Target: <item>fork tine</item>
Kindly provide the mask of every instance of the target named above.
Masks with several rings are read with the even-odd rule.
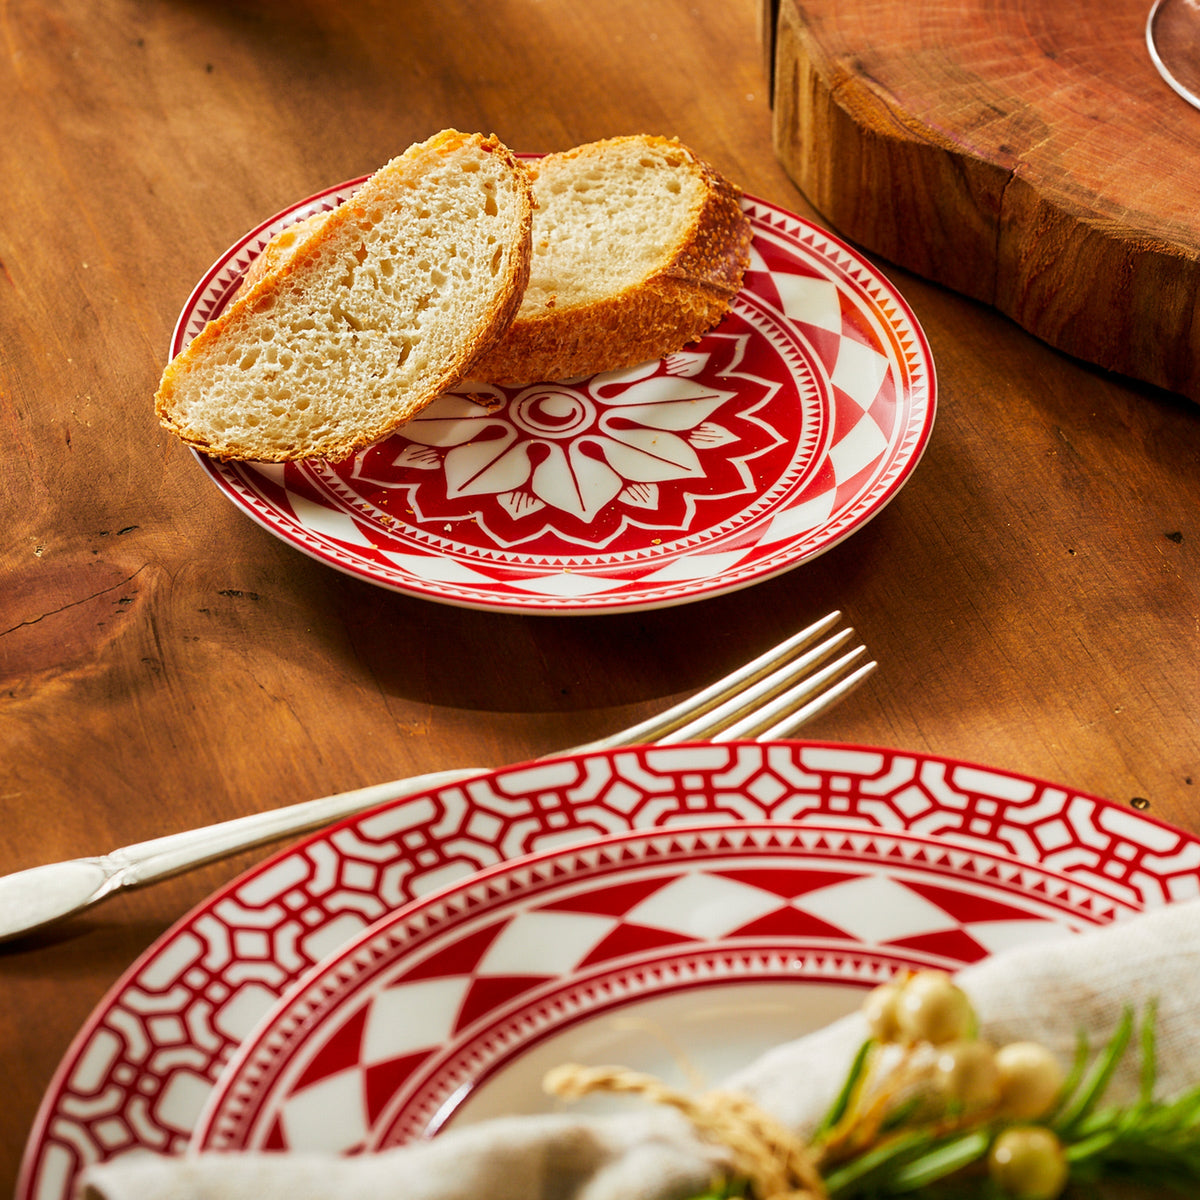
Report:
[[[786,738],[796,729],[849,694],[875,670],[878,664],[873,660],[864,664],[830,688],[790,714],[774,726],[755,735],[757,741],[772,741]]]
[[[842,646],[854,633],[846,628],[747,687],[730,695],[728,699],[660,738],[659,742],[668,743],[706,739],[717,740],[714,735],[726,731],[737,731],[719,740],[729,740],[733,737],[749,736],[752,730],[776,718],[794,703],[789,698],[799,691],[798,699],[806,698],[823,680],[825,675],[809,676],[810,672]],[[812,685],[801,681],[807,676],[818,681]]]
[[[750,738],[762,741],[770,741],[797,727],[853,690],[875,667],[877,663],[869,662],[839,681],[850,666],[867,651],[860,645],[826,666],[801,680],[767,704],[757,708],[741,720],[713,734],[710,740],[722,742]]]
[[[688,740],[679,733],[695,724],[699,718],[779,672],[782,665],[792,662],[839,621],[842,612],[835,610],[706,688],[663,712],[609,737],[575,748],[573,752],[592,751],[657,742]],[[851,633],[846,631],[804,657],[808,668],[834,651]],[[787,684],[776,681],[773,686],[765,686],[756,694],[760,697],[776,692]],[[732,716],[736,716],[747,704],[743,701],[733,706]],[[689,736],[693,740],[700,735],[693,731]],[[723,720],[732,719],[728,712]],[[708,727],[719,728],[717,723]]]

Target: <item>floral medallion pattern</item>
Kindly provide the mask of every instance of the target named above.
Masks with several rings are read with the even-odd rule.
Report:
[[[695,526],[699,505],[742,504],[757,491],[763,458],[775,450],[774,473],[781,473],[791,457],[787,441],[764,413],[782,385],[738,370],[749,336],[724,333],[710,337],[701,351],[685,352],[628,371],[607,373],[573,383],[547,383],[512,391],[485,384],[443,396],[386,443],[360,454],[341,475],[359,495],[395,515],[398,497],[415,528],[440,530],[450,520],[457,538],[507,549],[536,544],[540,556],[556,548],[564,555],[603,549],[634,527],[658,536],[677,536]]]

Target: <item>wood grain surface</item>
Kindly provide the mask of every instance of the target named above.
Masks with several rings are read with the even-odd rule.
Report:
[[[1047,342],[1086,361],[1200,400],[1200,170],[1200,112],[1186,103],[1158,76],[1144,40],[1149,0],[1006,0],[929,0],[899,5],[888,0],[767,0],[775,58],[775,144],[781,160],[810,201],[843,235],[895,263],[995,307]]]
[[[515,762],[600,736],[656,711],[831,609],[842,608],[881,665],[868,684],[805,731],[810,737],[932,751],[1066,783],[1199,831],[1200,411],[1192,403],[1079,363],[980,302],[883,263],[925,327],[937,364],[941,404],[931,443],[913,479],[868,527],[808,565],[745,591],[672,609],[591,617],[496,615],[429,603],[352,580],[282,544],[234,509],[152,417],[152,398],[176,316],[196,281],[226,246],[279,209],[326,186],[364,173],[444,126],[495,132],[516,150],[551,151],[610,134],[643,130],[678,135],[756,196],[816,216],[775,155],[756,0],[496,0],[359,1],[10,0],[0,6],[0,564],[0,872],[94,852],[197,824],[438,768]],[[118,975],[178,917],[264,853],[259,851],[117,899],[51,932],[0,947],[0,1064],[7,1084],[0,1122],[0,1191],[10,1194],[37,1106],[74,1034]],[[849,21],[879,6],[840,4]]]

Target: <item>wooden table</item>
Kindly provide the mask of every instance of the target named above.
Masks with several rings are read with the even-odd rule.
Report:
[[[337,573],[276,540],[235,510],[153,418],[151,400],[176,316],[194,283],[227,244],[291,201],[373,168],[443,126],[494,131],[516,150],[553,150],[614,133],[645,130],[678,135],[754,194],[819,220],[776,160],[756,16],[760,3],[529,0],[484,6],[461,0],[169,4],[12,0],[1,13],[0,113],[0,390],[4,585],[0,593],[0,871],[96,852],[176,829],[436,768],[516,762],[599,736],[657,710],[835,606],[844,611],[882,666],[863,689],[805,731],[814,738],[928,750],[1064,782],[1199,832],[1200,412],[1191,402],[1101,373],[1049,348],[991,309],[880,263],[911,303],[931,342],[940,381],[940,415],[924,461],[898,497],[863,531],[807,565],[743,592],[655,612],[562,618],[478,613],[392,593]],[[118,899],[60,929],[0,949],[0,1057],[7,1086],[0,1135],[0,1190],[10,1191],[36,1107],[74,1033],[121,971],[169,925],[223,882],[263,856],[259,851]]]

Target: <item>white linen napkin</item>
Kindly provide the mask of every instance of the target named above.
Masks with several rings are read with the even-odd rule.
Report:
[[[206,1154],[172,1158],[135,1154],[87,1169],[81,1177],[83,1200],[423,1200],[678,1200],[706,1189],[724,1158],[720,1149],[700,1141],[682,1115],[632,1099],[629,1112],[607,1117],[537,1116],[504,1118],[446,1133],[431,1142],[369,1156],[330,1158],[292,1154]],[[960,972],[957,978],[972,1000],[984,1034],[992,1043],[1039,1040],[1069,1065],[1080,1029],[1099,1047],[1109,1038],[1127,1005],[1139,1010],[1156,1000],[1160,1098],[1169,1098],[1200,1081],[1200,1022],[1195,997],[1200,975],[1200,900],[1166,906],[1080,935],[1006,951]],[[801,1131],[816,1121],[831,1101],[867,1031],[862,1016],[856,1013],[800,1040],[777,1047],[720,1085],[725,1090],[742,1090],[777,1118]],[[1110,1087],[1112,1100],[1129,1099],[1136,1093],[1140,1060],[1131,1050]]]

